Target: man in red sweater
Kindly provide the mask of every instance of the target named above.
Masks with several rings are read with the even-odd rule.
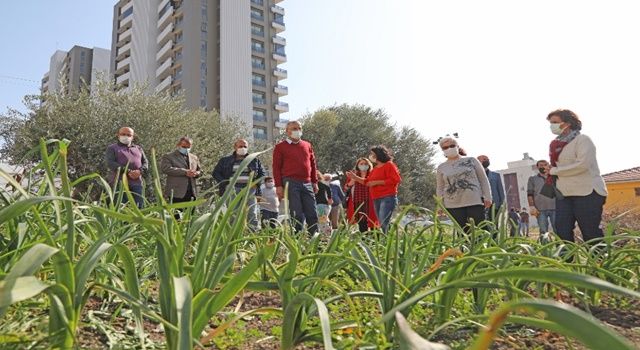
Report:
[[[278,197],[282,199],[285,193],[285,186],[287,186],[287,196],[290,217],[293,221],[297,232],[302,231],[304,222],[306,222],[309,233],[314,234],[317,230],[318,219],[316,209],[315,194],[318,190],[317,167],[312,145],[308,142],[301,139],[302,135],[302,125],[297,121],[289,121],[286,127],[287,138],[276,145],[273,152],[273,176]]]

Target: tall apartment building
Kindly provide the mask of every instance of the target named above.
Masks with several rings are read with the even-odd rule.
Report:
[[[110,57],[111,55],[109,50],[95,47],[90,48],[79,46],[74,46],[68,51],[57,50],[51,57],[49,70],[44,76],[42,80],[42,92],[59,92],[63,86],[66,92],[77,91],[80,89],[87,89],[92,90],[96,83],[99,75],[103,75],[103,79],[110,79]]]
[[[287,78],[287,71],[278,66],[286,61],[285,47],[287,41],[278,34],[284,31],[284,9],[276,4],[282,0],[119,0],[114,7],[112,59],[111,67],[116,83],[126,89],[136,84],[145,84],[150,89],[184,95],[187,108],[217,109],[223,116],[239,118],[248,125],[253,127],[253,136],[257,139],[273,140],[285,125],[279,115],[288,111],[288,104],[279,100],[289,92],[286,86],[281,85],[280,81]]]

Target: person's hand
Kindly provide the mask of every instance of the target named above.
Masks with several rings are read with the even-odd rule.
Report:
[[[317,194],[319,190],[318,184],[317,183],[313,183],[313,190],[315,194]]]
[[[535,217],[538,217],[540,213],[538,209],[536,207],[532,206],[530,208],[530,214]]]
[[[282,186],[278,186],[277,188],[276,186],[276,193],[279,199],[283,199],[284,197],[284,188]]]
[[[353,171],[349,170],[351,171],[347,171],[345,174],[350,181],[354,181],[354,179],[356,176],[356,175]]]
[[[485,209],[487,209],[491,207],[492,203],[492,201],[490,200],[484,200],[484,205]]]
[[[333,200],[332,199],[328,199],[328,205],[333,205]]]
[[[140,170],[130,170],[127,175],[130,179],[135,180],[139,178],[140,178],[141,174]]]
[[[188,171],[187,169],[186,176],[191,178],[194,177],[195,177],[195,172],[189,169]]]

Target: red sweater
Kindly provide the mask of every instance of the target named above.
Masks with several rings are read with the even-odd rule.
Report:
[[[288,177],[306,183],[310,182],[314,183],[318,183],[317,174],[317,169],[315,157],[312,146],[309,142],[302,140],[296,143],[290,143],[285,140],[276,145],[273,152],[273,176],[276,187],[283,186],[283,178]]]
[[[365,181],[365,183],[381,180],[384,181],[384,185],[378,185],[369,187],[372,199],[377,199],[393,195],[397,195],[398,186],[401,181],[400,173],[396,165],[391,161],[389,161],[378,167],[374,167]]]

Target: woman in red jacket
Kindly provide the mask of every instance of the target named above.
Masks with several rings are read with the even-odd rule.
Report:
[[[345,191],[347,194],[347,217],[350,224],[358,223],[359,232],[366,232],[369,228],[374,228],[378,226],[378,221],[375,213],[373,201],[370,194],[369,187],[350,178],[345,185]],[[356,175],[364,179],[368,177],[373,168],[372,163],[366,158],[361,158],[356,161],[356,165],[354,171]]]
[[[359,176],[351,171],[347,173],[347,176],[359,183],[364,184],[369,187],[370,193],[373,200],[376,214],[381,223],[381,227],[384,233],[387,233],[391,216],[398,203],[397,195],[398,185],[402,181],[397,166],[393,163],[391,153],[385,146],[380,145],[371,148],[369,156],[369,160],[375,165],[368,177],[366,179]]]

